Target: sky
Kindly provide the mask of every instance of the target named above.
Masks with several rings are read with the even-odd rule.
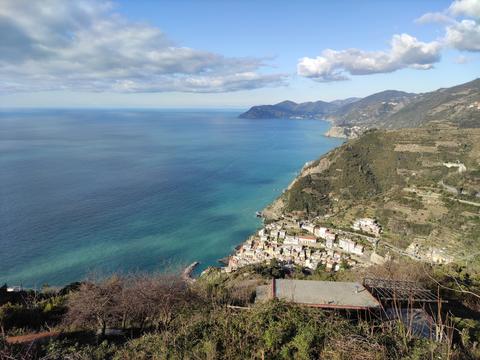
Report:
[[[88,107],[245,108],[253,105],[275,103],[288,99],[299,102],[360,97],[388,89],[424,92],[473,80],[480,76],[480,0],[323,1],[307,0],[290,1],[282,0],[75,0],[1,0],[0,5],[0,108],[25,107]]]

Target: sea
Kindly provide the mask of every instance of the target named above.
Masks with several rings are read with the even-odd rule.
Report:
[[[83,279],[91,274],[172,271],[195,261],[200,261],[199,272],[209,266],[219,266],[218,260],[228,255],[262,224],[255,215],[282,193],[306,162],[317,158],[340,144],[342,140],[323,136],[330,124],[322,120],[254,119],[239,119],[239,110],[64,109],[9,110],[1,109],[0,114],[0,282],[28,287],[59,286]]]

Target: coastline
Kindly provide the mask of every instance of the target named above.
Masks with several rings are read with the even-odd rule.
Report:
[[[300,175],[317,160],[322,158],[332,151],[338,148],[341,144],[321,155],[316,159],[310,160],[305,163],[300,170],[290,182],[288,186],[269,204],[259,212],[262,220],[262,224],[264,224],[268,221],[273,221],[283,215],[283,205],[282,195],[294,185]],[[342,139],[347,141],[360,135],[356,133],[352,136],[348,136],[349,132],[347,127],[334,126],[332,119],[320,119],[329,123],[331,126],[325,133],[321,134],[326,137]],[[233,250],[229,254],[218,260],[219,263],[223,265],[219,269],[224,269],[229,266],[230,259],[260,230],[258,229],[242,242],[235,246]]]
[[[322,154],[318,155],[318,157],[314,159],[307,161],[302,167],[295,177],[291,180],[289,184],[276,198],[261,211],[262,216],[261,217],[263,221],[267,220],[272,220],[278,217],[278,213],[283,206],[282,196],[284,192],[289,190],[295,183],[300,175],[306,171],[315,161],[320,160],[326,156],[330,152],[335,150],[344,143],[342,143],[326,152]],[[326,121],[331,125],[329,129],[322,135],[326,137],[341,139],[345,141],[356,138],[361,135],[361,133],[357,133],[350,135],[350,132],[347,131],[348,127],[342,127],[333,125],[333,120],[329,119],[322,119],[322,121]],[[327,163],[320,166],[323,167],[327,167]],[[235,249],[237,250],[238,245]]]

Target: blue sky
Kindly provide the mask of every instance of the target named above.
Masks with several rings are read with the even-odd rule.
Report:
[[[241,107],[290,99],[295,101],[326,100],[366,95],[387,89],[423,92],[472,80],[479,76],[480,42],[480,0],[364,1],[258,1],[193,0],[145,1],[47,0],[33,3],[27,0],[3,0],[0,8],[0,107]]]

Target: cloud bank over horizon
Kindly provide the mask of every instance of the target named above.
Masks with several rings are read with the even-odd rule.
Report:
[[[287,75],[266,73],[263,69],[268,66],[263,58],[235,57],[226,57],[216,53],[180,46],[174,43],[158,28],[148,24],[132,22],[114,12],[114,7],[111,2],[88,0],[69,1],[55,0],[36,1],[22,0],[3,0],[0,5],[0,77],[0,92],[6,93],[29,91],[67,90],[98,92],[108,91],[125,93],[138,92],[163,92],[170,91],[208,93],[226,92],[284,85]]]
[[[455,0],[448,9],[442,12],[427,13],[415,20],[417,24],[434,23],[446,24],[445,34],[442,38],[429,42],[423,42],[408,34],[397,34],[392,37],[389,50],[381,51],[366,51],[354,48],[343,50],[324,49],[318,57],[304,57],[299,59],[297,65],[297,75],[321,82],[330,82],[348,80],[351,75],[365,75],[383,73],[388,73],[407,68],[422,70],[432,69],[441,59],[441,53],[446,47],[467,52],[475,52],[480,51],[480,0]]]

